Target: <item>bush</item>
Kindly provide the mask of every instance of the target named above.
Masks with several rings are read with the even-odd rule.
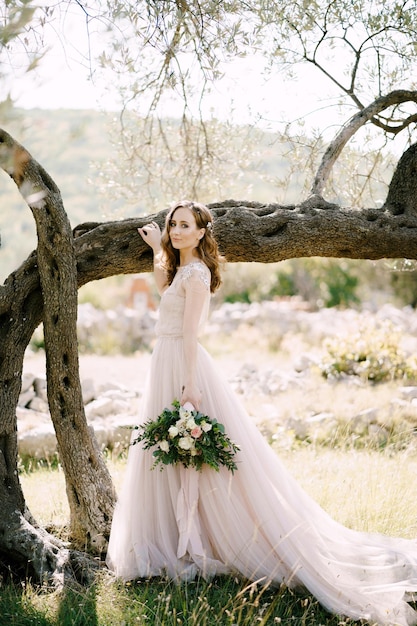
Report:
[[[404,259],[406,260],[393,262],[394,267],[390,277],[390,284],[395,295],[403,305],[409,305],[416,309],[417,305],[417,274],[415,261]]]
[[[275,278],[269,292],[266,294],[267,298],[297,295],[315,306],[333,307],[338,306],[348,306],[359,303],[357,292],[359,285],[359,280],[357,276],[357,263],[345,260],[311,258],[309,259],[295,259],[288,262],[284,262],[275,274]]]
[[[360,302],[357,292],[359,288],[359,277],[362,267],[359,262],[343,259],[331,259],[310,258],[306,259],[293,259],[272,264],[248,263],[229,264],[223,275],[223,285],[216,299],[231,303],[238,302],[252,303],[282,297],[298,296],[314,306],[332,307],[337,306],[349,306]]]
[[[327,378],[339,378],[345,376],[356,376],[375,383],[390,380],[417,380],[417,360],[413,357],[407,357],[400,345],[401,337],[401,332],[393,326],[392,322],[386,321],[371,325],[365,321],[362,321],[356,334],[349,332],[342,336],[330,338],[325,341],[324,346],[327,352],[320,365],[321,373]]]

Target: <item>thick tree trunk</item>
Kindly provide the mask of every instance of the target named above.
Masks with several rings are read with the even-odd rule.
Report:
[[[410,218],[416,217],[417,211],[417,143],[407,149],[400,159],[398,163],[390,184],[389,191],[383,208],[394,215],[403,217],[408,224]]]
[[[109,532],[115,499],[115,493],[109,473],[94,438],[86,423],[79,377],[76,332],[77,300],[77,272],[72,233],[57,187],[44,170],[33,160],[29,154],[5,132],[0,137],[2,164],[12,177],[32,210],[36,221],[39,242],[33,279],[37,281],[36,286],[27,284],[26,275],[21,285],[15,281],[19,273],[10,276],[1,292],[0,309],[1,333],[4,337],[0,366],[0,437],[1,447],[0,470],[3,478],[0,493],[2,508],[0,543],[0,552],[8,552],[18,565],[29,562],[36,576],[42,580],[45,572],[61,574],[66,567],[72,555],[36,526],[36,522],[26,509],[17,471],[16,408],[20,390],[24,351],[40,319],[39,313],[43,314],[47,363],[48,402],[57,437],[61,461],[64,469],[71,514],[70,526],[73,543],[99,552],[104,549]]]
[[[60,541],[38,526],[26,505],[21,487],[17,468],[18,454],[16,422],[16,408],[20,391],[24,352],[34,330],[42,319],[43,306],[35,253],[19,269],[11,275],[0,291],[0,505],[1,509],[0,522],[0,567],[18,576],[30,575],[41,581],[50,581],[56,586],[62,585],[64,578],[71,579],[75,577],[79,580],[87,579],[96,565],[82,553],[71,550]]]
[[[67,493],[71,512],[70,529],[73,543],[100,551],[104,549],[109,534],[112,515],[116,495],[106,466],[98,448],[93,432],[89,431],[85,417],[79,373],[76,320],[77,316],[77,269],[71,228],[61,200],[60,194],[54,183],[38,165],[31,160],[25,170],[24,180],[41,187],[35,180],[40,171],[42,176],[44,198],[32,204],[28,201],[36,220],[38,237],[38,263],[44,307],[43,318],[45,343],[48,402],[57,437],[59,452],[65,475]]]
[[[317,256],[339,258],[366,259],[399,258],[417,259],[417,195],[409,198],[407,214],[393,214],[391,207],[362,209],[344,208],[328,203],[316,195],[296,206],[287,206],[230,200],[209,205],[214,215],[214,232],[221,251],[229,262],[252,262],[275,263],[286,259]],[[143,219],[129,219],[118,222],[82,225],[74,229],[77,260],[79,286],[91,281],[115,275],[150,271],[152,267],[152,256],[145,244],[138,237],[136,228],[153,219],[163,226],[166,210]]]

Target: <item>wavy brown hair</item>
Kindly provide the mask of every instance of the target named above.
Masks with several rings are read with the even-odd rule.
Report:
[[[166,216],[165,226],[161,240],[161,245],[164,256],[164,260],[163,264],[167,275],[168,284],[171,284],[176,274],[180,259],[179,251],[172,246],[169,234],[170,232],[170,223],[173,218],[175,211],[180,208],[185,208],[191,211],[195,219],[197,228],[205,228],[205,233],[195,250],[199,258],[206,264],[210,271],[211,275],[211,284],[210,289],[213,294],[219,288],[222,281],[220,273],[220,265],[223,260],[219,252],[217,243],[213,235],[212,230],[213,221],[212,214],[206,206],[200,203],[184,200],[175,204]]]

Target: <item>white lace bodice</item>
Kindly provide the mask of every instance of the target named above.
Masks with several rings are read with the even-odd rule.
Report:
[[[210,296],[210,271],[205,264],[200,261],[194,261],[184,267],[179,267],[172,283],[162,294],[159,310],[159,318],[155,330],[157,336],[177,337],[183,335],[183,323],[186,298],[190,300],[191,304],[195,303],[196,314],[199,315],[198,326],[201,331],[207,318],[209,308]],[[201,316],[200,314],[201,306],[197,306],[197,303],[201,303],[201,299],[204,299]]]

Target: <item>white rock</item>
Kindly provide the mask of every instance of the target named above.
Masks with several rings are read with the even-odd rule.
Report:
[[[98,395],[102,396],[111,391],[127,391],[127,388],[121,384],[117,382],[109,382],[99,385],[98,391]]]
[[[399,391],[403,399],[404,398],[410,400],[417,399],[417,386],[403,386],[405,387],[400,387]]]
[[[41,424],[51,424],[51,419],[49,413],[40,413],[35,411],[28,408],[17,407],[16,413],[18,433],[19,435],[24,432],[32,429],[37,427]]]
[[[35,459],[47,458],[51,458],[57,449],[57,445],[55,433],[52,424],[42,424],[34,428],[27,431],[19,438],[19,454],[22,456],[29,456]]]
[[[29,373],[25,373],[22,375],[21,394],[22,394],[29,390],[33,385],[35,378],[34,374]]]
[[[108,398],[103,398],[101,397],[95,400],[94,400],[85,406],[85,412],[87,419],[92,419],[95,417],[102,417],[110,415],[114,412],[112,399]]]
[[[91,379],[84,379],[82,382],[82,396],[84,405],[85,405],[91,402],[96,399],[96,391],[94,381]]]
[[[96,440],[98,444],[101,449],[107,448],[111,439],[111,434],[108,428],[106,428],[102,420],[96,420],[94,423],[93,429]]]
[[[382,442],[386,441],[388,438],[389,433],[386,429],[376,424],[370,424],[369,427],[368,431],[370,436],[376,437]]]
[[[34,381],[33,385],[36,395],[43,400],[47,402],[47,391],[46,380],[43,378],[36,377]]]
[[[305,421],[298,418],[289,418],[285,424],[286,429],[294,432],[294,434],[297,438],[302,440],[306,438],[308,434],[308,430]]]
[[[49,409],[49,405],[48,404],[45,400],[40,397],[34,397],[27,406],[32,410],[35,411],[42,413],[48,413]]]
[[[21,407],[26,407],[30,402],[36,395],[34,390],[32,386],[31,388],[26,391],[25,392],[20,394],[18,402],[18,406]]]
[[[129,398],[133,398],[136,396],[135,392],[131,391],[125,391],[117,389],[109,389],[100,393],[100,397],[110,398],[116,400],[120,400],[125,401]]]
[[[358,413],[354,419],[358,419],[368,424],[375,423],[377,419],[378,414],[378,410],[375,408],[370,408],[362,411]]]
[[[107,540],[105,539],[104,535],[100,534],[98,534],[93,537],[92,537],[90,542],[92,546],[94,546],[95,550],[98,551],[103,552],[105,551],[108,544]]]
[[[303,372],[309,369],[310,369],[311,366],[316,365],[317,361],[314,357],[308,354],[302,354],[294,364],[294,368],[296,372]]]
[[[317,414],[316,414],[307,418],[306,422],[310,424],[319,423],[331,420],[335,419],[334,418],[334,414],[330,412],[322,412]]]

